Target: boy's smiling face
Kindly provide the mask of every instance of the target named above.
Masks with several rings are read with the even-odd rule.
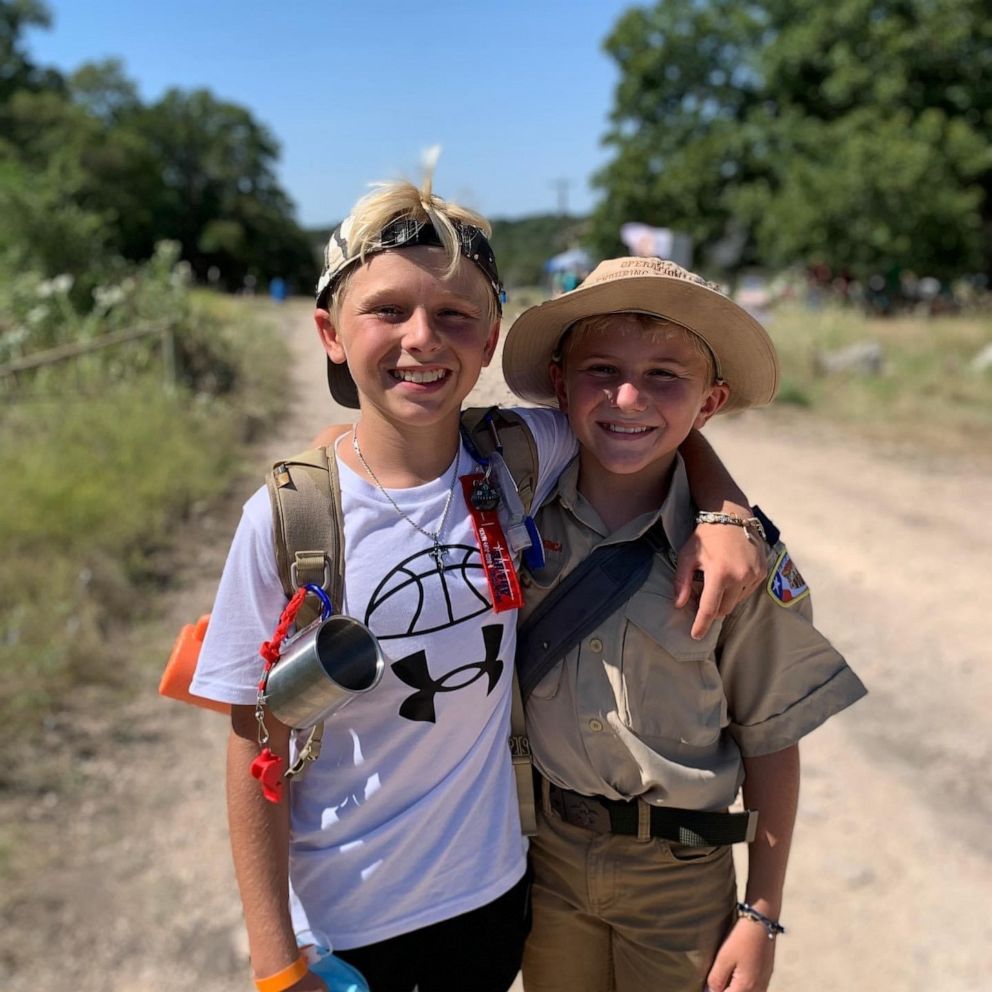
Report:
[[[476,266],[462,258],[453,276],[446,278],[447,258],[440,248],[422,246],[376,254],[352,274],[335,316],[318,309],[316,319],[327,354],[335,362],[347,361],[360,395],[364,415],[374,410],[391,421],[426,427],[457,414],[495,350],[500,325],[489,318],[492,290]]]
[[[725,384],[713,384],[705,358],[684,334],[674,329],[645,331],[624,314],[618,314],[608,328],[586,329],[567,342],[562,365],[552,364],[551,375],[561,409],[568,414],[572,428],[582,446],[582,469],[622,476],[642,474],[652,483],[665,476],[673,462],[677,448],[693,428],[699,428],[724,405],[730,392]]]

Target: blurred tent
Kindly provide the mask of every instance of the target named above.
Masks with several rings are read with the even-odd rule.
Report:
[[[549,273],[576,271],[586,272],[591,270],[593,266],[592,258],[586,250],[581,248],[572,248],[549,259],[545,263],[545,271]]]
[[[620,229],[620,238],[634,256],[667,258],[686,268],[691,267],[693,246],[691,235],[665,228],[658,228],[638,223],[624,223]]]

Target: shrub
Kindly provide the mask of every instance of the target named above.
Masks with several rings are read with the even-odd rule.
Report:
[[[13,735],[33,727],[80,683],[114,681],[120,659],[107,654],[108,634],[148,612],[161,567],[155,563],[193,517],[225,492],[239,467],[245,441],[281,411],[287,350],[270,325],[253,316],[252,302],[189,294],[172,248],[163,245],[154,259],[99,295],[90,314],[76,314],[67,295],[67,281],[34,281],[33,301],[63,315],[62,330],[26,334],[21,342],[40,347],[77,336],[96,336],[152,319],[169,328],[177,362],[174,382],[163,376],[162,341],[158,336],[114,347],[31,373],[15,390],[7,386],[7,402],[0,409],[0,543],[6,555],[0,579],[0,670],[15,673],[0,698],[0,721]],[[0,317],[0,334],[25,316],[16,306]],[[17,292],[0,280],[0,302],[16,300]]]

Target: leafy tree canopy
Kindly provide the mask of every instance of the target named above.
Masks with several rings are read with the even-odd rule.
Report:
[[[21,44],[24,29],[30,27],[48,27],[50,23],[50,14],[46,6],[39,0],[0,0],[0,105],[12,93],[20,89],[33,89],[58,85],[60,76],[55,71],[38,69],[29,59]]]
[[[24,28],[49,25],[49,11],[37,0],[0,0],[0,213],[0,255],[6,269],[29,268],[48,276],[71,272],[78,306],[117,257],[138,262],[153,255],[157,241],[174,239],[199,278],[216,269],[227,288],[239,288],[249,275],[262,282],[278,274],[298,288],[309,290],[317,263],[307,238],[296,222],[292,203],[275,178],[279,147],[270,131],[241,106],[218,99],[206,90],[170,90],[158,101],[145,105],[118,59],[86,64],[67,76],[32,65],[22,43]]]
[[[618,225],[631,220],[688,231],[694,238],[698,253],[712,261],[729,241],[737,246],[732,266],[822,262],[859,277],[900,267],[946,278],[972,271],[992,272],[992,146],[987,138],[992,120],[992,21],[982,0],[838,0],[830,5],[803,0],[667,0],[652,7],[632,10],[623,16],[604,45],[622,71],[606,143],[616,154],[595,179],[605,195],[594,217],[595,238],[602,252],[618,250]]]

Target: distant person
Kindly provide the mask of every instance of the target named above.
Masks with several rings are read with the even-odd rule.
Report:
[[[271,637],[287,601],[277,573],[270,502],[264,488],[249,499],[230,550],[191,691],[233,705],[228,754],[228,804],[231,840],[255,978],[269,992],[324,989],[296,947],[303,932],[325,934],[337,955],[363,973],[373,992],[505,992],[517,974],[530,921],[529,880],[508,745],[511,675],[515,649],[517,605],[501,581],[516,562],[481,554],[462,477],[479,475],[480,466],[460,436],[461,405],[494,354],[499,334],[502,287],[484,218],[434,195],[428,178],[421,190],[406,182],[388,183],[359,201],[328,243],[314,313],[333,399],[360,412],[358,421],[330,447],[338,473],[344,529],[344,612],[363,621],[377,637],[388,660],[381,683],[328,720],[321,758],[269,802],[248,770],[253,763],[292,762],[300,755],[297,738],[258,701],[259,645]],[[706,569],[697,622],[704,626],[736,601],[759,572],[743,533],[728,541],[729,528],[707,528],[684,555],[680,598],[687,599],[693,568]],[[565,417],[555,410],[517,410],[537,452],[536,501],[543,500],[577,449]],[[704,463],[704,480],[724,480],[717,469]]]
[[[779,374],[773,345],[759,323],[715,287],[670,261],[628,257],[604,261],[574,292],[524,311],[509,331],[503,357],[505,381],[519,397],[566,412],[581,449],[537,517],[548,553],[545,567],[530,571],[517,659],[541,795],[538,833],[532,844],[534,925],[524,955],[526,992],[677,992],[766,990],[771,974],[799,784],[798,740],[866,692],[845,661],[812,625],[809,589],[782,543],[768,549],[759,520],[696,514],[678,445],[717,413],[771,402]],[[690,635],[691,617],[673,607],[676,550],[701,519],[747,528],[767,551],[768,582],[698,641]],[[560,615],[593,612],[611,588],[599,572],[587,595],[569,581],[587,558],[648,536],[656,546],[645,581],[618,606],[584,625],[580,641],[548,651],[561,626]],[[746,898],[738,904],[731,844],[749,840]],[[743,782],[744,806],[757,812],[756,834],[752,815],[728,813]],[[562,614],[551,605],[563,583]]]
[[[280,303],[286,300],[288,293],[288,287],[286,281],[280,276],[276,276],[271,279],[269,285],[269,295],[273,301]]]

